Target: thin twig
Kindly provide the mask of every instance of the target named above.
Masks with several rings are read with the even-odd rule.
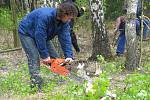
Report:
[[[143,41],[142,43],[143,39],[143,2],[145,1],[141,0],[141,8],[142,6],[141,10],[142,8],[141,15],[141,32],[140,45],[140,56],[139,65],[141,65],[142,53],[142,48],[143,44],[142,46]]]

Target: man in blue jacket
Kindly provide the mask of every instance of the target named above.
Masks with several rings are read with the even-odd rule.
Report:
[[[22,19],[22,20],[19,25],[18,32],[19,32],[20,40],[26,54],[28,61],[29,72],[31,76],[31,88],[35,87],[37,84],[39,93],[41,90],[42,83],[42,79],[39,73],[40,69],[40,57],[42,61],[46,63],[51,59],[49,58],[57,58],[58,56],[50,40],[54,38],[57,35],[63,51],[64,52],[65,60],[66,62],[71,63],[73,60],[73,56],[72,45],[70,35],[70,30],[69,21],[78,15],[78,13],[77,9],[73,4],[69,3],[61,3],[58,8],[41,8],[34,10]]]

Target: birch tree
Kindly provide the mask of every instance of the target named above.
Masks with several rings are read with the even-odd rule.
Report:
[[[103,4],[103,0],[89,0],[91,13],[92,17],[92,24],[93,28],[92,26],[93,30],[92,28],[93,36],[93,44],[92,57],[91,55],[90,59],[95,60],[96,60],[96,56],[99,55],[101,55],[107,58],[112,56],[112,55],[109,42],[107,33],[104,22],[104,15]]]
[[[138,51],[137,47],[138,49],[138,44],[136,32],[136,26],[135,19],[136,17],[137,3],[138,0],[127,0],[127,16],[126,27],[125,25],[126,29],[125,30],[127,43],[126,47],[127,45],[127,49],[126,64],[126,68],[130,70],[132,70],[139,66],[139,60]]]

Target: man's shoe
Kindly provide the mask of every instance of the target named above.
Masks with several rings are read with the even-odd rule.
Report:
[[[120,57],[124,55],[125,54],[120,53],[116,53],[116,56]]]
[[[143,38],[143,41],[148,41],[150,39],[148,38]]]
[[[41,93],[42,93],[42,84],[38,84],[38,92]]]
[[[36,87],[36,84],[31,84],[30,86],[31,90]]]

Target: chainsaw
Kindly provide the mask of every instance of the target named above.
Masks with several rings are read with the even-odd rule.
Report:
[[[52,72],[65,77],[69,77],[69,78],[82,83],[84,80],[84,78],[80,76],[77,75],[76,71],[74,71],[74,69],[77,70],[77,68],[72,68],[74,67],[70,65],[72,64],[69,65],[66,61],[65,63],[65,59],[59,58],[55,58],[57,59],[52,59],[47,63],[42,62],[44,63],[42,64],[48,65],[47,68]]]

